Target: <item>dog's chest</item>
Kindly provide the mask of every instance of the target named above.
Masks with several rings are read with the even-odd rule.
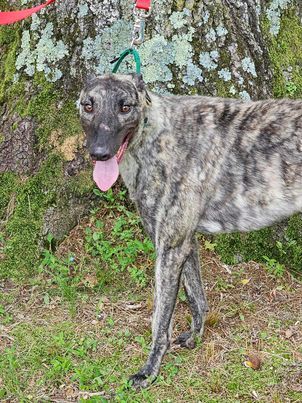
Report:
[[[159,153],[157,145],[159,140],[155,134],[149,132],[144,132],[142,137],[135,145],[132,149],[127,150],[120,164],[120,172],[124,182],[129,192],[130,198],[136,202],[142,199],[142,193],[146,192],[147,194],[151,192],[156,194],[158,190],[158,186],[163,184],[162,183],[163,170],[159,170],[159,166],[162,162],[161,153]],[[147,204],[149,200],[145,200]]]
[[[156,212],[159,208],[161,202],[160,202],[169,187],[169,179],[166,174],[167,168],[161,160],[157,160],[151,150],[146,147],[135,153],[127,152],[120,165],[120,173],[125,184],[128,189],[130,198],[134,201],[137,206],[146,228],[150,234],[152,231],[152,224],[156,216]]]
[[[121,162],[120,167],[120,172],[123,180],[129,192],[129,195],[132,200],[136,200],[136,194],[137,178],[141,164],[139,162],[132,154],[128,153],[127,153]]]

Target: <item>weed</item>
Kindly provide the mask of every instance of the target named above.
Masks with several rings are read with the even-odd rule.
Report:
[[[74,370],[74,372],[71,378],[73,382],[74,381],[78,383],[79,389],[85,391],[85,390],[89,391],[93,390],[97,391],[103,386],[104,380],[104,373],[100,367],[94,363],[84,363],[84,365],[78,365]]]
[[[96,339],[88,338],[81,338],[77,346],[74,346],[72,352],[75,356],[83,358],[88,354],[88,352],[97,352],[98,342]]]
[[[185,302],[187,298],[186,297],[185,291],[182,289],[180,289],[178,295],[178,297],[181,302]]]
[[[144,336],[137,336],[136,335],[135,340],[140,346],[144,353],[147,353],[148,351],[149,345],[145,339]]]
[[[217,243],[213,243],[207,240],[205,240],[204,243],[204,248],[207,250],[214,251],[216,246],[217,246]]]
[[[113,328],[115,324],[115,322],[113,318],[114,317],[109,316],[106,321],[109,328]]]
[[[267,268],[269,273],[275,277],[280,278],[282,278],[284,275],[286,270],[284,265],[279,263],[277,260],[267,257],[268,256],[263,256],[263,257],[267,263],[266,263],[265,267]]]
[[[129,267],[128,270],[130,274],[131,279],[139,286],[144,288],[146,286],[147,282],[147,278],[145,273],[144,270],[140,269],[135,266],[131,266],[133,267]]]
[[[143,236],[142,231],[139,225],[139,219],[137,215],[126,209],[124,205],[120,204],[124,199],[126,192],[119,192],[116,196],[111,190],[105,196],[103,193],[99,196],[106,201],[106,209],[111,210],[111,229],[106,228],[103,222],[96,218],[92,223],[93,225],[86,228],[85,233],[85,247],[88,254],[92,257],[100,259],[100,263],[102,270],[102,277],[106,271],[111,280],[114,274],[128,272],[133,283],[142,288],[146,287],[147,283],[147,277],[144,269],[138,267],[136,263],[141,258],[149,256],[150,260],[154,260],[154,249],[151,241],[147,238]],[[95,194],[99,195],[99,191],[95,189]]]
[[[234,285],[232,284],[228,281],[222,278],[219,278],[216,283],[215,287],[217,290],[226,291],[230,289],[234,288]]]
[[[163,366],[163,368],[167,376],[166,383],[167,381],[170,383],[172,382],[174,377],[178,374],[179,370],[179,367],[172,362],[170,362]]]
[[[56,378],[58,382],[62,382],[61,381],[66,374],[71,368],[72,364],[71,360],[69,357],[59,356],[50,361],[50,369],[48,372],[48,377],[51,379]]]
[[[111,206],[120,208],[124,206],[119,203],[122,202],[126,199],[126,195],[127,191],[126,190],[122,190],[117,193],[114,193],[112,189],[110,189],[106,192],[101,192],[99,189],[95,188],[92,192],[102,200],[106,201]]]
[[[58,258],[52,251],[52,237],[50,234],[48,237],[49,248],[44,250],[42,253],[43,258],[39,267],[39,273],[43,275],[47,274],[46,284],[49,286],[56,285],[60,291],[62,297],[70,302],[70,308],[73,309],[77,298],[77,291],[79,286],[82,282],[82,275],[78,270],[73,254],[64,259]],[[44,302],[47,306],[50,303],[51,297],[49,293],[44,294]]]
[[[48,284],[56,284],[59,288],[63,297],[69,301],[75,301],[76,297],[76,289],[80,281],[80,277],[76,275],[76,269],[73,262],[73,258],[71,255],[67,260],[62,260],[56,257],[52,252],[48,250],[43,250],[43,259],[40,265],[39,269],[40,273],[48,274],[49,276]],[[46,296],[46,303],[49,302],[49,297]]]
[[[13,318],[6,310],[4,306],[0,304],[0,324],[7,325],[12,322]]]
[[[219,312],[215,311],[211,311],[207,314],[206,321],[206,325],[210,327],[214,327],[218,325],[221,319],[221,314]]]
[[[291,82],[287,82],[285,85],[285,91],[288,96],[292,98],[295,98],[298,91],[299,90],[297,85],[295,83]]]

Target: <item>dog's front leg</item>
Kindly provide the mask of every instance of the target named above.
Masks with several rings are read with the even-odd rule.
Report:
[[[179,287],[182,268],[185,261],[190,253],[190,248],[183,243],[181,246],[170,248],[166,247],[157,251],[157,255],[155,271],[155,278],[156,282],[155,287],[154,310],[152,325],[152,345],[150,354],[146,363],[141,370],[130,378],[133,387],[146,387],[157,377],[162,359],[169,346],[170,342],[172,322],[172,317]]]

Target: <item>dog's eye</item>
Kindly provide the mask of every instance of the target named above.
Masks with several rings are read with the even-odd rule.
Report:
[[[91,104],[87,103],[88,104],[84,104],[84,111],[88,113],[91,113],[93,110],[93,106]]]
[[[131,106],[129,105],[123,104],[125,105],[121,105],[120,110],[122,113],[129,113],[131,109]]]

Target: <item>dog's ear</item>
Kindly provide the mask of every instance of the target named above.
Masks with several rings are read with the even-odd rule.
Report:
[[[132,77],[135,83],[136,87],[139,90],[137,91],[143,92],[145,89],[145,83],[144,83],[142,74],[132,73]]]
[[[146,89],[145,83],[144,83],[142,74],[133,73],[132,76],[135,82],[136,87],[139,92],[144,92],[146,97],[147,104],[151,104],[151,99]]]
[[[85,78],[84,82],[85,86],[89,85],[90,84],[97,78],[96,74],[92,72],[89,72],[87,76]]]

